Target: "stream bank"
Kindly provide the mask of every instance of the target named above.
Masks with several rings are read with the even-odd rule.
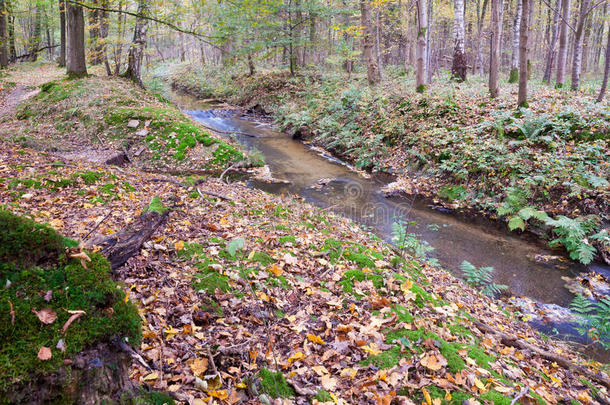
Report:
[[[388,196],[381,191],[388,185],[387,176],[372,176],[334,158],[321,149],[305,145],[286,134],[276,131],[269,123],[234,109],[215,109],[213,105],[180,93],[173,93],[172,100],[195,120],[226,135],[235,132],[234,138],[247,147],[263,155],[269,167],[269,177],[266,181],[253,178],[248,182],[254,187],[279,195],[290,194],[298,196],[313,204],[348,217],[385,240],[392,241],[395,222],[402,221],[407,225],[407,232],[412,236],[410,249],[422,259],[437,262],[458,277],[464,277],[459,267],[464,260],[478,267],[491,266],[495,269],[492,282],[508,286],[507,296],[522,297],[512,299],[510,307],[521,313],[539,329],[547,334],[582,343],[590,343],[576,332],[577,323],[566,309],[574,297],[573,290],[566,288],[566,282],[590,271],[584,265],[571,261],[559,252],[550,250],[499,229],[485,220],[469,221],[431,206],[428,201],[416,197]],[[609,354],[598,348],[590,351],[596,358],[609,359]],[[595,270],[609,275],[608,268],[597,264]],[[420,245],[415,238],[424,240]]]
[[[598,261],[610,262],[610,238],[607,233],[610,210],[610,151],[609,147],[610,119],[607,101],[597,103],[587,95],[551,89],[545,86],[536,87],[530,110],[513,110],[510,85],[496,100],[488,100],[486,88],[471,83],[464,87],[448,83],[435,83],[426,94],[415,94],[401,77],[389,77],[375,88],[368,88],[361,77],[347,78],[338,74],[326,74],[320,71],[305,71],[293,78],[284,72],[267,72],[250,76],[235,74],[225,77],[221,72],[184,64],[170,67],[167,79],[172,86],[195,94],[224,100],[248,110],[264,111],[273,115],[279,129],[301,137],[360,168],[391,173],[398,178],[392,190],[412,195],[422,195],[448,210],[472,212],[503,224],[517,234],[525,232],[547,244],[564,231],[561,227],[586,229],[576,245],[563,242],[572,258],[587,263],[595,256]],[[546,215],[564,222],[547,223]],[[577,105],[574,110],[565,105]]]

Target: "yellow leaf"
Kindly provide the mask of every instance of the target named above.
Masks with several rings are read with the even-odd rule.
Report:
[[[372,355],[377,355],[381,353],[382,352],[377,345],[378,344],[372,343],[369,344],[361,347],[361,349]]]
[[[234,386],[237,388],[243,389],[247,388],[246,384],[245,384],[242,382],[238,383]]]
[[[422,392],[426,401],[426,404],[428,405],[432,405],[432,401],[430,395],[426,389],[427,388],[422,388]]]
[[[297,352],[288,359],[288,361],[291,365],[294,361],[297,361],[302,359],[305,357],[304,353],[300,352]]]
[[[275,264],[273,264],[273,266],[268,270],[276,276],[278,277],[282,275],[283,273],[283,269],[282,269]]]
[[[480,393],[485,393],[487,391],[484,384],[477,378],[475,378],[475,386],[482,392]]]
[[[340,372],[340,376],[344,378],[348,377],[351,379],[352,379],[356,376],[357,372],[357,370],[352,368],[345,368]]]
[[[156,372],[154,372],[147,375],[142,378],[142,381],[149,381],[154,380],[158,378],[158,373]]]
[[[308,340],[314,343],[325,345],[325,343],[319,336],[311,334],[307,334],[307,336]]]
[[[168,327],[167,326],[165,331],[164,329],[164,333],[168,336],[166,336],[167,340],[171,339],[172,338],[177,334],[180,332],[171,326]]]
[[[213,390],[207,392],[208,395],[213,398],[217,398],[221,400],[224,400],[228,398],[228,394],[226,390]]]
[[[129,289],[125,296],[124,301],[126,304],[129,300],[129,294],[136,286],[134,283]]]
[[[180,251],[184,249],[184,245],[185,245],[184,241],[179,241],[175,243],[175,249],[176,251]]]
[[[334,403],[337,404],[339,403],[338,399],[335,394],[331,393],[330,394],[330,395]]]
[[[451,401],[452,397],[451,393],[449,391],[445,391],[445,394],[444,399],[447,401]]]

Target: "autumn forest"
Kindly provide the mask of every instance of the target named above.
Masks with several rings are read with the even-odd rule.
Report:
[[[0,0],[0,342],[0,404],[274,404],[484,405],[610,404],[610,104],[607,93],[610,70],[610,2],[606,0],[129,0]]]

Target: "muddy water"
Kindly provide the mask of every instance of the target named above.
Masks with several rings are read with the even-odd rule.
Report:
[[[268,183],[260,181],[250,181],[253,186],[274,193],[294,194],[302,197],[311,203],[349,217],[384,239],[391,240],[393,223],[400,219],[409,223],[409,230],[435,249],[428,255],[437,259],[440,264],[458,277],[462,276],[459,266],[464,259],[477,266],[494,266],[494,282],[508,285],[510,295],[528,297],[543,303],[568,306],[574,295],[566,289],[562,277],[572,277],[585,270],[584,266],[567,260],[544,263],[533,259],[537,255],[558,255],[540,247],[487,225],[468,222],[431,208],[416,199],[401,197],[386,198],[380,190],[387,182],[377,178],[366,178],[341,162],[282,133],[273,130],[271,126],[237,117],[220,110],[210,110],[210,106],[189,98],[182,98],[175,100],[196,120],[206,126],[224,132],[238,132],[252,135],[234,135],[239,142],[262,153],[273,177],[286,183]]]

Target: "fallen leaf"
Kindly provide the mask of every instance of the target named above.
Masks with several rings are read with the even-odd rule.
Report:
[[[50,309],[43,309],[39,311],[37,311],[34,307],[31,312],[35,313],[40,321],[45,324],[52,324],[57,318],[57,313],[53,311]]]
[[[337,379],[331,377],[331,375],[325,375],[319,378],[323,387],[326,391],[333,391],[335,388],[337,384]]]
[[[174,244],[174,246],[176,251],[180,251],[184,249],[184,245],[185,245],[184,241],[179,241]]]
[[[155,380],[158,378],[158,374],[157,372],[153,372],[147,375],[142,378],[142,381],[150,381]]]
[[[439,371],[442,367],[447,365],[447,362],[442,355],[438,354],[432,354],[428,353],[421,359],[420,363],[425,367],[433,371]]]
[[[423,394],[427,405],[432,405],[432,401],[430,395],[426,389],[427,388],[422,388],[422,392]]]
[[[269,270],[271,273],[278,277],[282,275],[283,273],[283,269],[277,266],[277,264],[273,264],[273,265]]]
[[[321,344],[319,345],[324,345],[326,344],[319,336],[311,334],[307,334],[307,336],[308,340],[314,343]]]
[[[195,359],[190,365],[191,370],[193,371],[194,375],[198,377],[202,375],[208,368],[209,359],[205,358],[200,358],[202,359]]]
[[[51,359],[52,355],[50,348],[43,346],[42,346],[39,351],[37,356],[39,360],[44,361]]]

